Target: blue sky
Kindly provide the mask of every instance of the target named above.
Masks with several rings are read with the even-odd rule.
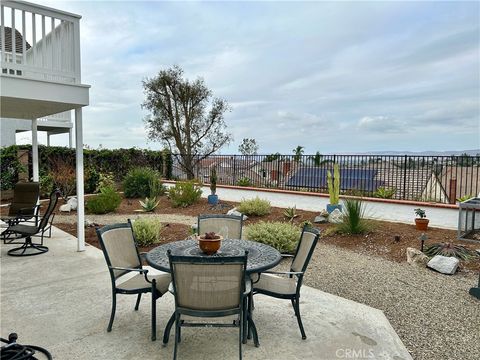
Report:
[[[458,150],[480,148],[480,6],[478,2],[182,2],[46,1],[41,4],[81,14],[82,82],[91,85],[90,106],[84,110],[84,142],[90,146],[160,148],[160,144],[147,142],[142,120],[146,114],[140,106],[143,100],[142,80],[174,64],[180,65],[189,78],[203,77],[216,96],[227,98],[233,109],[226,116],[226,123],[235,140],[222,153],[235,153],[243,137],[255,138],[260,146],[260,153],[289,152],[298,145],[304,146],[306,153],[329,153],[392,150]],[[60,136],[52,143],[65,141]]]

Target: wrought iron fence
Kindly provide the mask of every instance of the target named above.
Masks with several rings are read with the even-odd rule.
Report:
[[[327,193],[327,171],[333,172],[333,164],[338,164],[340,171],[340,186],[342,194],[441,203],[454,203],[459,199],[477,195],[480,191],[480,155],[442,156],[352,155],[284,155],[278,154],[268,155],[212,155],[197,162],[194,171],[197,179],[204,183],[209,183],[211,168],[216,167],[218,184],[257,187]],[[181,165],[182,161],[181,155],[175,154],[171,156],[173,162],[172,179],[186,179],[187,176]]]

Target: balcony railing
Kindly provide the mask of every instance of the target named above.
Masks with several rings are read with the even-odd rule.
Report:
[[[1,44],[0,54],[1,74],[63,83],[80,83],[80,53],[79,24],[80,16],[41,6],[21,1],[2,0],[0,11],[0,40]]]

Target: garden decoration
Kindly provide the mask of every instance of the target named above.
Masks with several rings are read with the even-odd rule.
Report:
[[[329,214],[333,212],[336,209],[342,210],[342,206],[339,204],[340,184],[340,172],[338,164],[334,164],[334,173],[332,179],[332,173],[329,171],[327,171],[327,183],[330,201],[326,208]]]
[[[415,218],[416,229],[419,230],[424,231],[428,230],[428,227],[429,219],[426,218],[426,215],[425,210],[418,208],[414,210],[414,211],[417,217],[418,218]]]
[[[216,195],[217,176],[216,167],[211,168],[210,179],[210,187],[211,193],[208,197],[208,203],[214,205],[218,204],[218,195]]]
[[[208,232],[210,233],[205,233],[205,234],[198,237],[199,245],[200,249],[206,254],[208,255],[212,255],[216,253],[219,249],[221,245],[221,241],[223,240],[223,237],[219,235],[214,232]]]
[[[428,238],[426,234],[424,233],[422,233],[422,234],[419,238],[421,244],[420,249],[421,252],[425,251],[424,250],[424,244],[425,242]]]

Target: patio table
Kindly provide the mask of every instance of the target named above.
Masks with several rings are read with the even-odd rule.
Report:
[[[145,259],[150,266],[156,269],[163,271],[170,272],[170,266],[167,253],[167,250],[171,250],[172,254],[186,256],[213,256],[217,257],[228,256],[239,256],[244,255],[245,251],[248,251],[246,272],[250,275],[264,271],[273,268],[281,261],[282,257],[279,251],[268,245],[246,240],[230,239],[224,239],[218,252],[212,255],[207,255],[200,250],[197,240],[184,240],[161,245],[149,251],[146,255]],[[170,331],[174,323],[174,315],[172,315],[166,326],[163,338],[164,345],[168,342]],[[250,298],[248,302],[248,310],[251,314],[253,309]],[[256,347],[259,339],[255,338]],[[244,336],[244,344],[246,341],[246,333]]]

